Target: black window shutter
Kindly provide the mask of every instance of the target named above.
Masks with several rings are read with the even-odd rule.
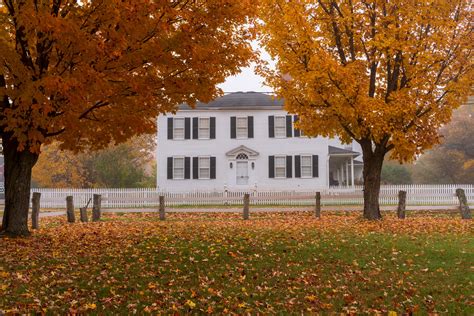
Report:
[[[193,169],[193,179],[199,179],[199,161],[198,157],[193,157],[193,161],[192,165]]]
[[[167,138],[169,139],[173,139],[173,118],[168,118],[167,121],[167,132],[168,130]]]
[[[294,137],[300,137],[300,133],[301,134],[299,129],[295,128],[294,129]],[[298,115],[295,115],[293,121],[294,123],[298,121],[299,119]]]
[[[318,177],[319,175],[318,157],[317,155],[313,155],[312,158],[312,167],[313,177]]]
[[[248,116],[248,138],[254,138],[254,117],[252,116]]]
[[[231,139],[235,139],[236,137],[236,118],[237,117],[233,116],[229,119],[231,120],[230,123],[231,121],[230,128],[231,130],[230,131]]]
[[[185,118],[185,139],[191,139],[191,118]]]
[[[184,178],[186,179],[190,179],[190,175],[191,171],[190,172],[191,166],[191,158],[189,157],[185,157],[185,173]]]
[[[270,138],[274,138],[275,137],[274,122],[274,116],[270,116],[268,117],[269,121],[269,136]]]
[[[269,178],[275,178],[275,157],[273,156],[269,156]]]
[[[292,178],[292,159],[293,157],[291,156],[287,156],[286,161],[286,168],[287,178]]]
[[[295,158],[295,178],[301,178],[301,157],[300,155],[296,155]]]
[[[198,135],[199,127],[198,128],[199,121],[197,117],[195,117],[191,120],[193,121],[192,128],[193,126],[192,138],[194,139],[198,139]]]
[[[210,120],[210,139],[215,139],[216,137],[216,117],[211,117]]]
[[[167,179],[173,179],[173,159],[172,157],[168,157],[167,160]]]
[[[212,179],[216,179],[216,157],[210,157],[210,178]]]
[[[286,136],[288,137],[292,137],[292,117],[289,115],[287,115],[286,118]]]

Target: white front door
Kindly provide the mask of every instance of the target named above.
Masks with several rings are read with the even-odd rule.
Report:
[[[246,161],[237,161],[236,164],[236,174],[237,178],[236,181],[237,185],[247,185],[249,181],[248,172],[248,162]]]

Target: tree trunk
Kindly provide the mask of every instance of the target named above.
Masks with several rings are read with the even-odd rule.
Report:
[[[370,142],[367,144],[362,145],[364,165],[363,166],[364,194],[364,211],[363,215],[365,219],[374,220],[381,219],[381,216],[379,202],[379,195],[380,191],[382,167],[386,149],[378,147],[372,150],[372,143]]]
[[[28,217],[30,194],[32,169],[38,159],[38,154],[30,152],[27,147],[24,151],[18,151],[18,142],[7,135],[3,135],[2,139],[3,143],[4,163],[5,191],[5,208],[0,233],[9,236],[27,236],[30,234],[28,228]]]

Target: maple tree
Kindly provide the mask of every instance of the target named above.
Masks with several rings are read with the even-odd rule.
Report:
[[[5,161],[5,212],[2,225],[3,233],[13,235],[28,235],[27,220],[32,168],[39,157],[41,145],[56,140],[63,149],[81,150],[87,148],[102,148],[111,143],[121,143],[132,136],[155,131],[157,114],[176,110],[177,105],[184,102],[192,105],[199,101],[208,102],[222,92],[215,86],[228,76],[238,73],[240,67],[247,65],[254,55],[248,41],[254,37],[249,27],[254,11],[253,0],[171,0],[133,0],[73,1],[51,0],[40,1],[26,0],[1,0],[0,5],[0,132],[3,142]]]
[[[306,135],[339,136],[342,141],[349,143],[353,139],[361,145],[364,159],[364,218],[377,219],[381,217],[378,203],[381,170],[385,155],[390,152],[390,157],[401,162],[409,161],[439,141],[438,128],[450,120],[451,112],[465,100],[469,92],[473,77],[472,50],[473,46],[472,27],[473,13],[470,1],[426,0],[418,1],[391,0],[263,0],[260,12],[261,42],[272,57],[276,58],[276,69],[263,65],[261,71],[278,96],[284,98],[287,110],[300,115],[299,125]]]

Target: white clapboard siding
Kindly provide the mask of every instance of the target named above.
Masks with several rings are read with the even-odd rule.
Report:
[[[164,195],[167,206],[243,205],[243,195],[249,192],[252,205],[291,205],[296,206],[315,205],[315,192],[321,192],[323,205],[363,205],[363,186],[353,187],[326,187],[316,188],[312,191],[263,191],[253,190],[231,191],[227,190],[207,192],[203,191],[181,192],[165,192],[147,188],[119,189],[102,188],[92,189],[32,189],[32,192],[41,192],[41,208],[66,208],[66,196],[70,195],[74,197],[75,208],[84,207],[94,194],[102,194],[102,208],[154,208],[158,206],[159,196]],[[474,185],[382,185],[380,193],[380,205],[396,205],[398,201],[398,192],[402,190],[407,191],[407,205],[413,206],[417,205],[424,206],[444,206],[457,205],[458,201],[454,191],[458,188],[464,188],[469,204],[474,204]]]

